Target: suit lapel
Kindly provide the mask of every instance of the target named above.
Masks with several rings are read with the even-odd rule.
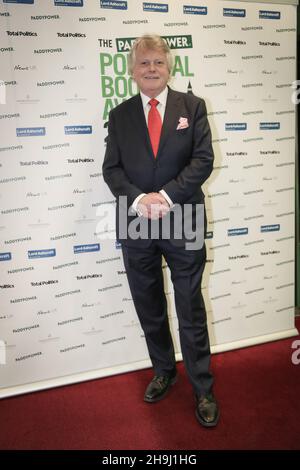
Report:
[[[173,132],[176,127],[178,123],[179,113],[181,100],[179,95],[169,88],[164,118],[161,135],[159,146],[158,153],[156,158],[159,158],[161,152],[164,146],[168,139],[169,135]]]
[[[133,122],[133,131],[138,138],[141,138],[145,147],[146,147],[147,153],[152,160],[154,157],[150,140],[146,121],[141,97],[139,93],[133,98],[132,105],[130,109],[131,114],[131,118]]]

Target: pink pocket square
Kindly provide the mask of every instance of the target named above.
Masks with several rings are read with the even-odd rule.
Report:
[[[179,120],[179,122],[177,126],[176,130],[179,130],[184,129],[189,127],[188,119],[184,117],[180,117]]]

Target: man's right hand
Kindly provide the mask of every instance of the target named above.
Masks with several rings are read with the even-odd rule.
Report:
[[[137,206],[138,211],[143,217],[151,219],[157,219],[162,217],[168,213],[170,209],[169,205],[165,198],[159,193],[152,192],[147,194],[141,198]]]

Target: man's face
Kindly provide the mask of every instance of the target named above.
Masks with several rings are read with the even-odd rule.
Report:
[[[136,60],[132,75],[142,93],[143,93],[151,98],[153,98],[160,94],[166,86],[169,78],[169,70],[168,70],[166,54],[159,49],[138,49],[136,53]]]

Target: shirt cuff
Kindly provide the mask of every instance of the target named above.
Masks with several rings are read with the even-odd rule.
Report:
[[[160,190],[159,193],[162,194],[162,195],[166,200],[168,203],[170,207],[171,208],[172,208],[174,204],[173,203],[173,202],[164,190]]]
[[[140,195],[136,197],[136,198],[133,202],[131,206],[131,211],[135,213],[140,216],[141,214],[137,207],[140,200],[140,199],[146,195],[145,193],[141,193]]]

